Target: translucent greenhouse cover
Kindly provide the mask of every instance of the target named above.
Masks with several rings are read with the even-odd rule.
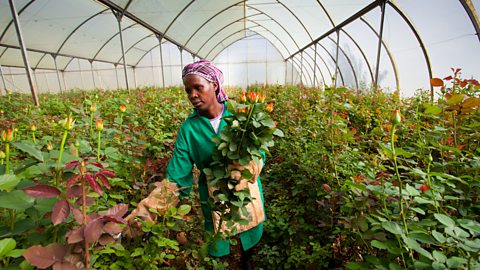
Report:
[[[256,0],[241,1],[232,0],[0,0],[0,65],[3,89],[27,90],[25,65],[12,11],[14,5],[30,65],[39,91],[47,89],[56,91],[75,87],[88,88],[119,88],[143,85],[167,86],[181,84],[180,71],[184,64],[201,58],[212,59],[223,68],[228,85],[244,86],[253,83],[301,84],[319,87],[332,84],[334,76],[339,84],[363,89],[375,84],[410,95],[418,88],[429,89],[429,78],[449,76],[451,68],[462,68],[463,78],[480,78],[479,0]]]

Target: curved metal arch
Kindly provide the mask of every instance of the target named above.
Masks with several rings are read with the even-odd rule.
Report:
[[[188,39],[184,44],[185,48],[187,45],[190,41],[200,30],[202,28],[209,22],[222,13],[233,7],[237,6],[240,4],[246,2],[244,1],[240,1],[238,2],[233,4],[216,13],[216,14],[211,17],[196,29],[194,32]],[[245,16],[240,19],[242,19],[246,18],[246,16]]]
[[[325,79],[325,78],[322,71],[319,66],[316,62],[314,57],[313,57],[309,54],[307,52],[307,57],[308,55],[314,64],[314,67],[317,67],[318,71],[319,71],[323,81],[324,83]],[[318,55],[314,50],[314,55],[318,56]],[[319,58],[321,58],[321,61],[324,62],[324,61],[320,55]],[[313,79],[318,83],[319,83],[318,77],[317,80]],[[314,70],[314,75],[315,73],[315,68]],[[315,78],[315,76],[313,77]],[[328,68],[327,69],[328,71]]]
[[[480,24],[479,20],[478,15],[475,11],[473,4],[472,5],[471,0],[460,0],[460,2],[463,6],[467,13],[469,17],[476,32],[477,37],[479,40],[480,42],[480,28],[479,24]]]
[[[261,25],[256,22],[248,20],[249,21],[264,29],[275,37],[283,46],[287,52],[289,52],[288,48],[285,45],[275,34],[262,25]],[[214,46],[212,48],[206,56],[208,56],[213,50],[215,48],[225,40],[226,38],[223,39],[223,40],[218,43]],[[248,30],[256,33],[262,36],[261,34],[255,31],[251,30],[251,28],[248,29]],[[235,32],[234,34],[240,32],[241,31],[246,31],[242,29],[242,30]],[[233,35],[233,34],[232,34],[227,37],[227,38]],[[219,54],[221,52],[220,50]],[[216,55],[215,56],[216,58]]]
[[[10,27],[14,22],[13,17],[12,20],[9,22],[0,36],[0,41],[1,41],[6,33]],[[22,9],[18,11],[18,15],[20,18],[20,14],[28,8],[35,0],[32,0],[26,4]]]
[[[47,54],[48,53],[44,53],[40,58],[32,69],[37,69],[38,66]]]
[[[392,69],[393,68],[396,81],[396,86],[398,90],[400,90],[400,86],[399,82],[398,71],[397,69],[395,60],[389,48],[386,43],[382,40],[381,41],[381,42],[386,51],[392,65]],[[360,20],[366,24],[379,39],[379,34],[374,28],[365,18],[361,17]]]
[[[202,45],[197,51],[197,53],[207,44],[210,39],[223,30],[229,26],[239,21],[244,20],[247,18],[259,15],[260,14],[254,14],[249,16],[240,18],[226,25],[225,25],[214,33],[208,38],[206,40]],[[245,30],[244,28],[243,30]]]
[[[95,60],[98,55],[108,43],[120,34],[120,32],[118,31],[110,37],[99,49],[95,54],[92,59],[93,60]],[[126,30],[132,27],[137,25],[139,23],[134,22],[134,23],[126,27],[121,30],[122,31]],[[113,64],[119,64],[119,61],[117,61],[117,62]],[[121,58],[123,58],[122,56]]]
[[[356,89],[358,89],[358,80],[355,69],[354,68],[350,59],[346,53],[340,45],[330,37],[327,38],[334,43],[342,53],[344,55],[352,70],[355,80]]]
[[[295,13],[291,10],[284,4],[278,0],[276,1],[280,4],[291,13],[300,24],[303,28],[310,38],[311,41],[313,41],[313,38],[308,30],[301,20],[297,17]]]
[[[287,58],[289,58],[303,50],[309,47],[315,43],[321,40],[340,29],[369,12],[384,2],[390,0],[374,0],[369,4],[362,9],[345,20],[337,25],[336,25],[331,29],[320,36],[311,42],[307,44],[292,55],[291,55]]]
[[[66,43],[70,38],[78,29],[84,25],[89,21],[97,16],[102,14],[103,13],[107,11],[109,11],[109,9],[107,8],[89,17],[76,27],[65,39],[62,43],[57,50],[55,54],[56,54],[60,53],[61,50]]]
[[[139,66],[138,65],[145,56],[153,50],[162,45],[158,44],[156,44],[156,45],[145,51],[145,52],[139,59],[136,63],[135,66]],[[165,43],[164,41],[163,43]]]
[[[282,24],[281,24],[271,16],[256,8],[249,5],[247,5],[247,7],[255,10],[268,17],[269,18],[284,30],[297,47],[298,49],[300,48],[296,41],[287,29],[284,28]],[[289,51],[288,49],[287,51]]]
[[[334,27],[335,29],[335,24],[332,18],[324,6],[320,1],[321,0],[317,0],[317,2],[320,6],[331,23],[333,28]]]
[[[231,45],[236,42],[245,38],[248,38],[256,35],[260,35],[261,36],[259,33],[253,30],[248,30],[251,32],[255,33],[255,34],[243,37],[243,38],[235,40],[229,43],[225,48]],[[244,30],[240,30],[233,33],[224,39],[224,40],[233,35],[242,31]],[[210,59],[215,59],[218,55],[218,54],[222,52],[224,50],[221,50],[213,57]],[[213,49],[212,47],[212,50],[222,42],[224,41],[220,41]]]
[[[388,3],[403,19],[407,24],[416,38],[420,46],[424,56],[427,66],[429,77],[429,81],[433,76],[433,74],[429,55],[424,42],[416,29],[413,23],[403,11],[396,5],[394,3],[388,2]],[[431,96],[433,100],[433,86],[430,86]],[[399,88],[398,84],[397,87]]]
[[[178,18],[181,14],[183,14],[184,11],[190,7],[190,5],[194,3],[195,1],[196,0],[192,0],[178,13],[177,13],[176,17],[172,20],[165,30],[163,34],[164,35],[166,35],[168,31],[170,28]],[[178,44],[177,46],[179,46]]]
[[[147,38],[153,37],[156,35],[152,33],[153,34],[150,34],[140,39],[134,43],[126,50],[125,49],[125,54],[126,54],[138,44],[144,40],[149,39]],[[137,63],[133,66],[136,66],[138,64],[138,60]]]
[[[360,52],[366,63],[369,71],[372,82],[374,81],[374,77],[373,72],[371,68],[370,63],[369,64],[368,59],[363,51],[357,42],[352,38],[348,32],[343,29],[339,30],[341,31],[349,37],[352,42],[353,42]]]
[[[329,55],[333,62],[336,63],[335,58],[321,43],[317,43],[317,45],[323,48],[325,52]],[[340,68],[338,68],[338,72],[342,81],[342,84],[345,85],[345,80],[344,82],[343,74]]]

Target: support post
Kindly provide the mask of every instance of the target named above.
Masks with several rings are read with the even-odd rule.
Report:
[[[183,60],[183,48],[179,46],[178,47],[180,54],[180,59],[181,65],[180,69],[183,70],[183,65],[184,67]]]
[[[378,84],[379,68],[381,52],[381,49],[383,37],[383,32],[385,13],[386,1],[381,4],[381,19],[380,24],[379,37],[377,51],[376,69],[375,74],[375,82],[374,80],[375,86],[375,90],[378,90]]]
[[[60,93],[63,93],[63,89],[61,84],[60,75],[59,77],[59,72],[56,59],[57,55],[53,54],[51,54],[52,58],[53,58],[56,72],[58,82]]]
[[[316,84],[316,68],[317,64],[316,64],[317,48],[317,43],[315,43],[314,46],[314,61],[313,76],[314,80],[313,78],[313,88],[315,88]]]
[[[300,61],[301,59],[300,64],[300,85],[303,86],[303,51],[301,51],[300,56],[301,58]]]
[[[29,83],[32,96],[34,103],[35,106],[39,106],[39,103],[37,94],[34,87],[31,71],[26,48],[24,42],[17,11],[14,2],[14,0],[9,0],[10,6],[11,11],[19,43],[21,50],[24,63],[28,81]]]
[[[138,88],[137,87],[136,72],[136,67],[134,66],[132,67],[133,71],[134,86],[134,89]]]
[[[93,60],[89,60],[90,63],[92,76],[93,88],[96,89],[95,77],[94,75]]]
[[[340,32],[337,28],[336,32],[337,36],[336,49],[335,66],[334,84],[334,87],[337,88],[337,77],[339,70],[338,60],[339,52],[339,46]]]
[[[2,79],[2,81],[4,88],[5,94],[8,94],[6,83],[3,72],[1,64],[0,65],[0,75]]]
[[[114,64],[115,73],[116,75],[117,89],[120,89],[119,80],[117,68],[117,64]]]
[[[129,92],[130,91],[128,82],[127,67],[125,55],[124,43],[123,38],[122,30],[121,26],[121,22],[122,16],[123,14],[116,11],[113,11],[114,14],[117,19],[118,24],[119,34],[121,46],[122,58],[124,72],[125,78],[126,88]]]
[[[68,87],[66,83],[65,76],[65,71],[63,71],[65,70],[61,71],[63,83],[65,87],[65,92],[68,88]]]
[[[160,58],[161,73],[162,81],[162,88],[165,88],[165,82],[164,69],[163,60],[162,45],[162,41],[163,37],[159,35],[157,35],[157,38],[159,42]]]

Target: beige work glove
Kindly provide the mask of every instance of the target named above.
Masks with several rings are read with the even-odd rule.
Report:
[[[252,159],[248,165],[242,166],[236,161],[235,160],[233,164],[228,164],[228,169],[230,172],[230,177],[240,182],[235,186],[235,190],[238,191],[248,188],[248,183],[254,183],[257,179],[263,167],[263,161],[261,158],[259,164],[256,164]],[[245,169],[247,169],[251,172],[252,176],[250,179],[246,179],[242,178],[241,172]]]
[[[125,219],[127,222],[127,226],[123,229],[123,234],[129,237],[134,237],[142,235],[141,224],[137,219],[138,218],[144,221],[148,221],[154,223],[156,223],[157,214],[150,211],[150,209],[155,209],[158,215],[164,215],[171,206],[176,206],[179,202],[179,189],[176,184],[165,179],[160,182],[155,183],[156,188],[144,199],[137,205],[137,208],[132,211]]]

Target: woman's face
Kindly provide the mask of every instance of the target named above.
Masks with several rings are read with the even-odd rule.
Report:
[[[185,77],[183,81],[184,85],[188,98],[191,103],[198,111],[203,112],[208,111],[211,106],[218,102],[216,98],[216,91],[219,86],[215,83],[210,82],[198,75],[190,74]]]

